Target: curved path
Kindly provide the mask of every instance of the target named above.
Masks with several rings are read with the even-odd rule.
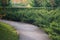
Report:
[[[19,40],[49,40],[48,35],[44,33],[41,29],[39,31],[38,27],[30,24],[28,24],[17,22],[4,20],[0,20],[1,21],[13,26],[17,31],[19,35]]]

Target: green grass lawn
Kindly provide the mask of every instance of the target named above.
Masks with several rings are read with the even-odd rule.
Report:
[[[4,23],[0,22],[0,40],[18,40],[18,36],[16,30],[9,25]]]

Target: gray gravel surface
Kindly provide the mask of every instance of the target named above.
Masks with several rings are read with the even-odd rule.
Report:
[[[50,40],[47,34],[36,26],[30,24],[18,22],[11,21],[3,20],[0,19],[1,22],[4,22],[10,25],[16,29],[18,34],[19,34],[19,40]]]

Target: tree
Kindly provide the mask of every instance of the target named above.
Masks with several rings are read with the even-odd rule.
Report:
[[[56,6],[56,7],[60,7],[60,0],[55,0]]]
[[[8,6],[10,4],[10,0],[1,0],[1,3],[2,7]]]
[[[43,6],[41,4],[41,0],[31,0],[31,1],[30,5],[34,7],[38,7]]]
[[[0,2],[0,6],[2,6],[1,10],[2,10],[0,14],[1,16],[2,14],[1,18],[2,17],[6,15],[6,11],[5,7],[10,5],[10,0],[0,0],[1,4]]]
[[[46,7],[51,6],[49,2],[49,0],[32,0],[32,3],[31,3],[33,7]]]
[[[60,0],[32,0],[31,5],[34,7],[56,7],[60,6]]]

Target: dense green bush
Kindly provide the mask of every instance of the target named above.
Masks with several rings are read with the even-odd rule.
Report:
[[[52,38],[52,40],[60,40],[60,8],[55,9],[53,10],[51,9],[49,10],[45,8],[6,8],[7,12],[6,10],[6,16],[2,18],[4,18],[5,19],[17,21],[25,22],[33,24],[38,26],[42,28],[46,31],[47,35],[48,34],[50,35],[48,36]]]

